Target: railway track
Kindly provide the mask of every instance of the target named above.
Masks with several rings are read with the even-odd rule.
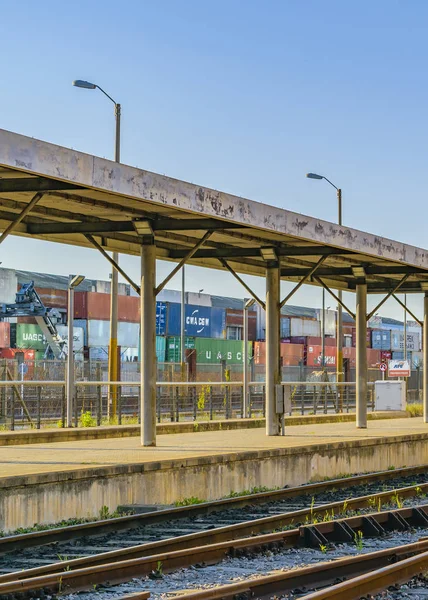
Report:
[[[114,534],[117,540],[119,532],[126,532],[122,539],[125,545],[130,539],[137,528],[139,540],[148,542],[165,537],[170,537],[214,527],[219,524],[229,524],[242,521],[243,514],[247,520],[259,518],[268,514],[276,514],[301,508],[314,498],[317,504],[346,499],[352,491],[353,495],[376,493],[386,488],[393,489],[398,487],[428,484],[428,466],[422,465],[413,467],[390,470],[343,478],[288,488],[234,497],[213,501],[109,519],[0,538],[0,555],[19,550],[51,544],[60,544],[70,541],[74,544],[78,539]],[[65,555],[68,549],[73,554],[73,548],[61,545],[60,549]],[[161,524],[166,524],[166,532],[162,531]],[[147,532],[147,537],[141,538],[143,532]]]
[[[226,557],[244,555],[252,556],[293,547],[298,544],[301,534],[299,529],[287,530],[299,523],[331,519],[342,513],[357,510],[366,512],[396,503],[414,526],[428,527],[428,505],[419,511],[402,505],[407,502],[418,504],[428,492],[428,484],[424,466],[360,476],[219,501],[132,516],[84,525],[86,538],[78,530],[79,526],[0,539],[0,550],[3,554],[0,579],[0,599],[25,590],[30,597],[41,581],[57,582],[56,593],[83,570],[82,590],[87,585],[98,585],[112,580],[111,572],[121,573],[120,581],[134,577],[136,570],[141,575],[155,572],[160,562],[164,572],[196,564],[214,564]],[[317,522],[314,537],[316,546],[328,539],[324,535],[326,524]],[[371,493],[349,499],[350,491],[354,494],[362,490]],[[64,553],[64,543],[65,539],[72,556]],[[404,482],[415,484],[395,489],[396,485]],[[397,518],[394,527],[403,528],[403,522]],[[127,523],[129,527],[121,536],[111,534],[123,531]],[[251,517],[243,522],[242,508],[248,509],[244,517]],[[194,527],[189,534],[186,526],[190,521]],[[383,486],[390,487],[385,491],[376,491]],[[103,570],[108,564],[109,577]],[[396,512],[379,512],[381,516]],[[310,536],[310,529],[303,528],[306,534]],[[335,502],[324,502],[332,498],[336,498]],[[7,586],[17,586],[14,592]],[[366,530],[370,521],[364,521]]]
[[[383,536],[399,529],[410,531],[413,527],[423,524],[428,528],[428,504],[417,508],[405,508],[362,516],[358,516],[306,526],[284,532],[233,541],[228,543],[191,548],[185,551],[159,554],[132,560],[113,562],[105,562],[96,566],[83,566],[75,570],[65,569],[36,576],[24,572],[14,574],[18,579],[11,577],[9,581],[0,580],[0,600],[10,599],[12,595],[20,594],[19,599],[37,597],[40,589],[47,594],[61,594],[93,589],[98,585],[116,585],[135,578],[140,578],[158,572],[161,564],[163,571],[171,571],[198,561],[201,569],[210,564],[216,564],[223,558],[258,554],[269,551],[281,554],[288,548],[316,547],[321,538],[327,543],[353,543],[356,532],[363,531],[368,536]],[[424,552],[428,552],[428,539],[398,547],[342,559],[327,563],[324,554],[320,564],[300,569],[291,569],[285,572],[255,579],[247,579],[239,583],[190,593],[191,597],[203,599],[218,598],[244,599],[243,593],[255,594],[257,598],[274,592],[286,593],[327,585],[347,577],[366,572],[371,569]],[[139,593],[148,593],[143,588]]]

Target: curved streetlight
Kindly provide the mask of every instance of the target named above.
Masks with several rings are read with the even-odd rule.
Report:
[[[83,80],[73,80],[72,85],[79,88],[88,89],[98,89],[111,101],[112,101],[115,107],[116,130],[115,143],[115,162],[120,162],[120,131],[121,109],[121,105],[114,100],[105,90],[98,85],[94,83]]]
[[[118,381],[118,348],[117,343],[118,333],[118,275],[117,270],[113,267],[111,278],[111,301],[110,324],[110,337],[109,354],[108,377],[109,381]],[[115,138],[115,162],[120,163],[120,136],[121,114],[121,105],[114,100],[105,90],[95,83],[84,80],[75,80],[71,83],[76,87],[91,90],[98,89],[115,105],[115,119],[116,123]],[[112,416],[115,417],[117,413],[117,392],[115,387],[109,386],[109,395],[112,411]],[[117,252],[113,252],[112,257],[117,265],[119,262],[119,257]]]
[[[337,343],[336,354],[336,378],[337,382],[341,382],[344,380],[343,365],[343,324],[342,307],[340,302],[338,306],[337,322],[336,345]],[[327,181],[330,185],[336,189],[338,204],[338,224],[342,226],[342,190],[336,186],[326,177],[322,175],[310,172],[306,174],[307,178]],[[342,299],[342,291],[338,289],[338,297],[341,302]],[[342,398],[340,395],[339,408],[342,406]],[[339,395],[340,391],[338,391]]]

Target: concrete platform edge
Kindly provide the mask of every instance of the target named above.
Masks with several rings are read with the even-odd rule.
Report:
[[[135,437],[140,435],[140,425],[121,425],[119,426],[105,426],[90,428],[77,428],[28,430],[0,432],[0,446],[45,443],[66,442],[84,440]],[[162,423],[157,425],[157,435],[183,433],[201,433],[209,431],[249,429],[265,427],[265,418],[255,419],[234,419],[218,421],[204,421],[169,423]],[[310,424],[341,422],[353,422],[355,418],[355,413],[340,413],[342,414],[302,415],[286,416],[286,426],[294,426]],[[368,420],[388,419],[408,417],[408,413],[399,411],[373,412],[368,414]]]

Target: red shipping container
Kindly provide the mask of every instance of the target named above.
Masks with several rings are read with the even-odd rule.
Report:
[[[322,363],[322,345],[308,345],[307,350],[307,366],[321,367]],[[336,366],[336,348],[332,346],[325,346],[325,366]]]
[[[0,349],[0,358],[7,358],[14,359],[17,353],[22,353],[24,356],[24,360],[28,360],[30,361],[35,359],[35,351],[31,349],[24,349],[8,348]]]
[[[367,351],[367,364],[368,368],[373,368],[378,367],[381,361],[381,351],[379,350],[369,348]]]
[[[239,309],[226,309],[226,326],[234,326],[243,327],[243,310]],[[257,315],[255,311],[248,311],[248,337],[249,341],[253,341],[256,339],[257,319]]]
[[[10,323],[6,322],[0,322],[0,348],[9,348],[10,346]]]
[[[308,346],[317,345],[322,345],[322,338],[320,337],[308,337],[307,340],[307,344]],[[336,339],[331,337],[325,337],[325,345],[328,346],[336,346]]]
[[[368,328],[367,329],[366,345],[368,349],[369,348],[371,347],[371,335],[372,329]],[[356,329],[354,326],[352,329],[352,346],[355,347],[356,347]]]
[[[110,320],[110,294],[94,292],[75,292],[74,314],[74,318],[89,320]],[[118,297],[118,321],[140,322],[140,297],[120,295]]]

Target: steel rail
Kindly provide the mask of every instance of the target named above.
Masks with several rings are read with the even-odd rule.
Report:
[[[404,583],[409,581],[413,577],[428,569],[428,551],[426,551],[401,561],[396,564],[381,567],[364,574],[354,577],[349,580],[308,595],[304,596],[305,600],[358,600],[368,594],[372,595],[383,591],[390,586]]]
[[[80,559],[79,568],[70,570],[67,561],[56,563],[50,571],[43,573],[35,569],[8,574],[0,578],[0,596],[44,588],[48,588],[51,593],[66,593],[86,590],[98,584],[117,584],[125,582],[135,577],[145,576],[158,569],[160,563],[164,572],[168,572],[200,563],[207,564],[215,564],[228,556],[251,552],[259,553],[268,549],[301,545],[306,527],[293,530],[199,547],[192,547],[182,551],[168,552],[115,562],[104,562],[93,566],[85,559]],[[270,576],[255,581],[258,588],[265,589],[266,582],[290,586],[272,589],[268,587],[268,591],[283,591],[311,583],[316,587],[321,583],[327,585],[341,577],[358,574],[381,564],[388,564],[391,559],[405,558],[415,553],[428,551],[428,538],[415,543],[327,563],[323,563],[299,570],[291,570],[280,576]],[[378,523],[384,523],[390,520],[391,515],[395,516],[395,522],[400,522],[398,517],[411,519],[414,509],[408,508],[369,515]],[[354,530],[361,526],[361,522],[365,517],[352,517],[322,524],[333,530],[336,523],[345,523]],[[213,597],[228,598],[230,589],[235,594],[237,589],[234,585],[220,587]],[[214,590],[203,590],[201,598],[212,598],[204,595]],[[428,505],[418,507],[427,515]],[[249,581],[239,583],[246,589]]]
[[[413,476],[426,473],[428,468],[426,464],[418,466],[382,471],[299,486],[229,498],[181,507],[177,507],[98,521],[28,533],[9,536],[0,538],[0,555],[10,552],[30,547],[40,546],[55,542],[60,542],[87,536],[98,535],[140,527],[152,524],[204,515],[228,509],[239,509],[247,506],[263,504],[301,496],[315,496],[320,493],[334,489],[350,488],[371,483]],[[276,521],[283,516],[296,515],[295,511],[288,513],[246,522],[233,526],[228,526],[214,530],[210,530],[210,535],[237,527],[250,526],[259,527],[268,526],[270,519]],[[421,484],[397,489],[400,494],[413,495],[419,487],[422,491],[428,484]],[[394,494],[395,490],[392,490],[362,497],[364,502],[368,502],[367,498],[381,495],[385,498]],[[323,505],[323,510],[331,510],[334,506],[338,507],[343,506],[343,502]],[[205,532],[180,537],[180,539],[203,535]],[[300,509],[299,515],[305,517],[309,511]],[[348,508],[352,503],[357,504],[359,498],[348,501]],[[143,546],[151,546],[160,542],[153,542]],[[314,508],[314,512],[322,509]]]
[[[350,557],[346,557],[329,562],[322,562],[315,565],[298,569],[291,569],[283,573],[270,575],[233,584],[225,585],[214,588],[195,591],[188,591],[184,594],[174,596],[174,600],[236,600],[236,598],[270,598],[274,595],[290,592],[297,588],[304,589],[325,586],[330,582],[342,578],[350,579],[344,582],[314,593],[303,596],[304,600],[357,600],[366,593],[372,592],[366,587],[362,588],[361,583],[366,579],[377,579],[380,574],[389,576],[389,582],[376,589],[383,589],[397,580],[396,572],[402,574],[402,581],[410,579],[408,572],[417,573],[428,564],[427,542],[421,541],[415,543]],[[340,591],[345,590],[342,595],[331,595],[335,588]],[[380,565],[385,566],[367,575],[359,575],[371,571]],[[398,563],[387,567],[393,561]]]
[[[244,538],[239,536],[252,536],[259,532],[287,525],[292,525],[307,520],[312,521],[318,517],[325,518],[339,514],[346,504],[348,509],[368,506],[373,507],[373,496],[365,496],[346,503],[342,501],[317,507],[312,507],[275,516],[209,530],[129,547],[71,560],[67,560],[22,571],[0,575],[0,584],[17,580],[47,576],[57,573],[70,572],[84,568],[94,568],[106,563],[110,565],[118,562],[143,561],[146,557],[151,568],[155,568],[159,561],[163,563],[165,570],[170,563],[176,568],[187,566],[200,562],[218,561],[234,548],[262,548],[271,544],[291,546],[296,545],[301,537],[303,545],[314,545],[307,541],[314,525],[303,526],[299,529],[272,533],[261,536]],[[413,506],[390,511],[380,512],[372,514],[377,523],[388,525],[391,519],[390,515],[401,514],[402,520],[393,519],[393,526],[403,527],[403,518],[420,523],[421,515]],[[317,532],[328,539],[330,534],[336,532],[337,524],[346,521],[352,529],[365,528],[367,515],[362,515],[331,521],[316,523]],[[423,523],[428,522],[428,504],[419,507],[423,512]],[[391,492],[382,492],[382,495],[389,494],[391,499]]]

